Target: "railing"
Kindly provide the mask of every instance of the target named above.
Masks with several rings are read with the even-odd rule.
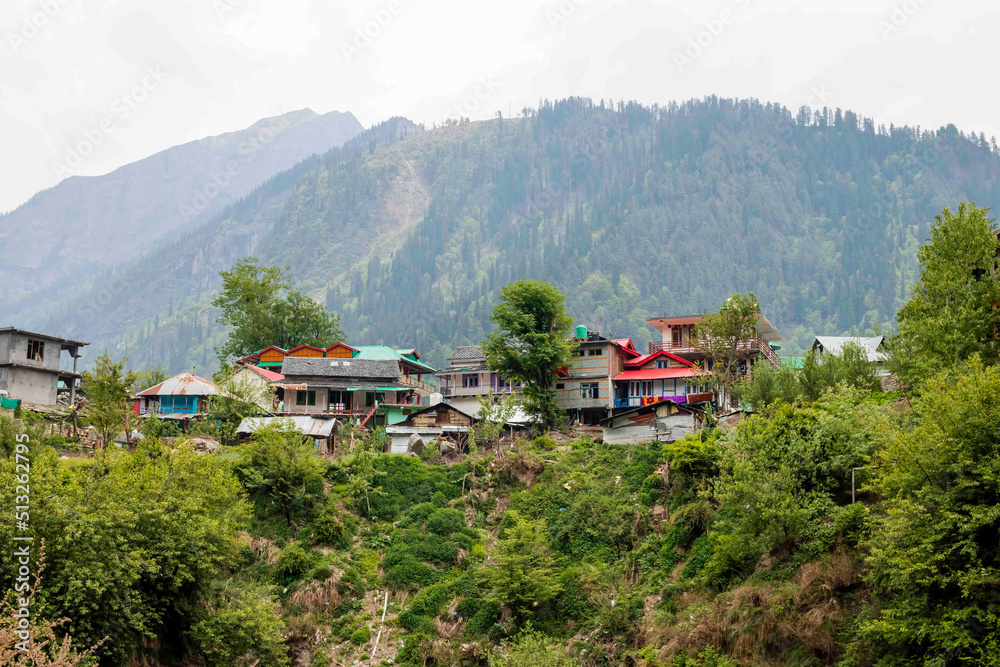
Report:
[[[480,396],[485,396],[491,393],[496,394],[506,394],[513,393],[519,390],[521,386],[507,387],[509,386],[493,387],[486,385],[482,385],[474,387],[456,387],[452,386],[446,387],[442,387],[441,392],[444,397],[457,397]]]
[[[683,395],[673,395],[669,396],[633,396],[625,398],[615,398],[614,408],[639,407],[643,405],[648,405],[667,401],[682,404],[687,402],[687,397]]]
[[[773,366],[780,366],[780,359],[777,354],[768,343],[759,337],[755,337],[739,344],[736,348],[740,351],[759,351],[763,357],[767,359]],[[682,341],[652,342],[648,343],[649,355],[664,349],[669,352],[697,352],[702,349],[695,345],[689,340]]]
[[[427,383],[410,376],[402,375],[399,380],[401,384],[425,391],[429,393],[433,393],[437,391],[435,387]]]

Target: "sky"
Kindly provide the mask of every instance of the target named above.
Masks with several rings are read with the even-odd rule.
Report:
[[[397,114],[432,127],[448,118],[485,119],[567,96],[660,103],[712,95],[776,101],[794,109],[803,106],[850,109],[884,124],[910,124],[934,129],[951,122],[963,130],[1000,136],[999,90],[992,81],[1000,63],[1000,5],[977,0],[565,0],[363,0],[347,2],[324,0],[3,0],[0,17],[0,212],[9,210],[70,175],[100,175],[174,145],[249,126],[259,119],[307,107],[318,113],[350,110],[366,128]]]

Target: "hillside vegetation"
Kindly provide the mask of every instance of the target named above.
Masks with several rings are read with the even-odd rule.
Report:
[[[776,104],[714,98],[653,107],[569,99],[522,111],[522,116],[436,128],[385,146],[359,136],[350,151],[337,150],[290,173],[279,197],[249,197],[198,233],[151,252],[142,261],[95,280],[93,290],[37,306],[26,318],[44,327],[86,339],[147,367],[168,359],[170,370],[211,367],[222,336],[209,305],[219,282],[217,272],[251,252],[270,265],[287,266],[309,293],[340,315],[349,341],[417,347],[429,362],[440,365],[455,345],[479,342],[489,330],[488,318],[501,286],[524,277],[549,280],[567,294],[568,312],[579,322],[613,336],[632,336],[641,348],[653,333],[644,320],[653,315],[705,312],[734,292],[755,291],[764,311],[785,336],[784,350],[795,354],[809,345],[814,334],[864,333],[876,327],[887,329],[917,276],[915,254],[935,213],[957,201],[970,200],[989,207],[997,200],[1000,162],[987,138],[963,135],[951,126],[933,132],[911,127],[879,127],[854,113],[828,109],[791,111]],[[79,303],[92,305],[87,318],[79,315]]]
[[[260,429],[248,443],[199,456],[186,438],[165,440],[155,419],[135,451],[103,450],[90,460],[58,459],[64,439],[42,434],[37,423],[0,416],[0,494],[6,507],[15,505],[17,449],[30,456],[33,506],[29,533],[45,547],[48,566],[36,595],[34,624],[65,617],[75,647],[94,645],[100,665],[303,665],[678,666],[869,666],[1000,665],[1000,368],[995,350],[1000,316],[992,304],[1000,280],[994,224],[981,209],[964,205],[937,218],[931,244],[922,248],[915,295],[900,312],[900,336],[890,344],[902,391],[883,392],[868,372],[809,397],[818,367],[748,381],[757,411],[730,428],[712,427],[675,442],[618,447],[583,439],[559,447],[551,438],[489,440],[478,430],[467,455],[427,447],[419,458],[384,454],[384,432],[340,432],[338,457],[320,458],[311,443],[282,426]],[[968,349],[931,367],[942,330],[953,331],[957,322]],[[0,552],[0,580],[14,582],[16,558]],[[0,638],[12,637],[16,619],[0,610]],[[796,383],[768,396],[766,383]],[[15,527],[5,522],[0,531],[9,544]],[[87,663],[69,656],[60,667]]]

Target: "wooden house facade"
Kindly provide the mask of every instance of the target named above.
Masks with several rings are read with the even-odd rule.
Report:
[[[572,357],[566,368],[560,370],[555,386],[557,405],[567,411],[572,421],[588,425],[595,425],[612,413],[615,405],[615,390],[613,378],[622,372],[627,361],[639,356],[630,339],[609,340],[594,332],[581,331]]]

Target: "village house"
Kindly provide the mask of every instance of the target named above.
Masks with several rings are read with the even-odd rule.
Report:
[[[516,393],[520,388],[520,384],[503,380],[498,373],[492,372],[488,367],[486,357],[479,346],[462,346],[455,349],[448,359],[449,367],[436,373],[440,383],[440,392],[444,400],[453,406],[469,414],[478,414],[481,408],[480,398],[490,396],[498,397]]]
[[[567,366],[559,371],[555,387],[557,405],[568,413],[571,421],[586,425],[596,425],[611,414],[615,406],[615,389],[613,378],[621,373],[629,361],[639,356],[629,338],[612,340],[590,331],[584,326],[578,326],[574,340],[578,343]]]
[[[850,342],[857,344],[865,351],[868,361],[876,364],[878,376],[886,375],[890,372],[884,367],[887,355],[884,350],[884,336],[867,337],[817,336],[810,348],[820,356],[829,354],[838,357],[842,354],[844,345]]]
[[[384,425],[388,422],[387,411],[378,412],[378,408],[388,403],[394,406],[410,405],[411,412],[417,405],[412,397],[413,389],[399,383],[400,365],[398,360],[388,359],[332,358],[311,358],[286,356],[281,371],[284,379],[275,385],[280,389],[281,413],[292,415],[310,415],[323,414],[337,417],[342,420],[358,418],[362,426],[372,420],[373,425]]]
[[[233,383],[235,387],[248,389],[256,398],[255,403],[265,411],[271,411],[277,408],[277,399],[274,386],[285,378],[280,373],[270,369],[250,364],[240,364],[233,376]]]
[[[53,406],[57,405],[60,382],[69,390],[69,404],[74,404],[79,381],[82,376],[77,371],[78,360],[82,356],[81,349],[89,343],[8,327],[0,329],[0,396],[42,406]],[[72,370],[62,369],[63,352],[67,352],[72,364]]]
[[[678,360],[691,363],[691,368],[710,370],[711,361],[707,359],[704,351],[697,345],[695,332],[696,328],[704,319],[704,315],[666,316],[647,320],[648,324],[660,332],[660,340],[649,343],[647,356],[633,361],[630,371],[639,365],[645,370],[652,359],[664,370],[672,369],[671,360]],[[776,351],[782,338],[776,329],[763,314],[758,313],[757,324],[755,334],[739,346],[747,356],[736,371],[745,375],[757,360],[762,359],[779,368],[781,363]],[[678,380],[684,376],[672,377],[668,373],[661,377],[642,377],[638,374],[626,377],[616,378],[619,382],[653,380]],[[631,400],[637,395],[633,393],[638,388],[640,400],[649,389],[655,397],[657,386],[643,385],[634,386],[629,384],[627,397]],[[717,397],[719,401],[734,409],[738,408],[735,397]],[[660,352],[667,352],[671,355],[666,360],[650,356]],[[690,388],[685,392],[699,394],[704,392],[695,386],[693,393]],[[679,382],[670,387],[675,387],[679,390]],[[624,393],[624,388],[619,386],[619,392]],[[662,390],[667,391],[664,383]]]
[[[139,392],[133,398],[133,411],[138,416],[155,413],[158,417],[177,420],[190,418],[208,411],[210,397],[220,395],[220,391],[212,381],[184,372],[154,386]]]
[[[613,378],[615,395],[614,408],[619,409],[630,409],[666,401],[676,404],[706,402],[713,400],[713,395],[709,389],[698,384],[692,384],[692,379],[707,373],[693,361],[683,358],[661,349],[626,361],[622,372]]]
[[[415,434],[424,443],[446,439],[455,443],[459,446],[467,446],[469,429],[477,421],[475,417],[445,402],[440,403],[420,409],[407,416],[401,423],[386,427],[386,433],[390,439],[390,451],[394,454],[406,454],[411,439]]]

